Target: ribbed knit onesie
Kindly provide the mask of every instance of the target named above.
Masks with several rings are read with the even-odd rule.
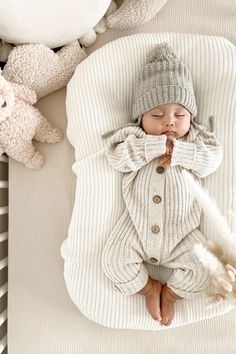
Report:
[[[167,286],[178,295],[184,298],[190,298],[195,294],[200,292],[209,285],[210,275],[202,266],[193,251],[193,243],[202,243],[206,246],[206,240],[199,230],[201,210],[191,194],[190,189],[182,175],[183,169],[187,169],[199,181],[216,170],[222,161],[223,152],[222,147],[214,134],[201,125],[191,122],[190,130],[184,137],[173,140],[173,151],[170,166],[164,168],[159,165],[160,156],[166,153],[166,135],[156,136],[148,135],[138,126],[125,127],[116,132],[109,140],[105,152],[108,161],[114,169],[123,172],[122,191],[126,207],[123,214],[114,228],[105,246],[103,254],[103,268],[106,274],[111,280],[115,288],[128,295],[136,293],[144,287],[148,280],[148,273],[144,262],[160,265],[173,269],[172,274],[167,282]]]

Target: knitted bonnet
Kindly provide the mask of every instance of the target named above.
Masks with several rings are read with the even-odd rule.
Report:
[[[172,103],[182,104],[191,114],[193,119],[197,114],[197,110],[195,97],[193,87],[191,74],[188,68],[176,55],[173,49],[169,44],[164,42],[156,46],[156,47],[148,62],[138,74],[136,79],[133,93],[132,106],[131,121],[118,129],[113,130],[101,136],[105,138],[111,135],[123,127],[140,125],[141,121],[142,115],[155,107],[163,104]]]
[[[147,64],[140,71],[136,80],[133,95],[132,114],[131,121],[140,123],[141,119],[143,113],[147,112],[153,108],[162,104],[173,103],[181,104],[183,106],[195,117],[197,112],[195,97],[193,89],[191,73],[188,68],[175,54],[172,47],[167,43],[160,43],[155,49]]]

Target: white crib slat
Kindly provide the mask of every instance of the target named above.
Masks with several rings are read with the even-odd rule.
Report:
[[[0,181],[0,188],[8,188],[8,181]]]
[[[0,354],[3,353],[3,352],[7,345],[7,335],[5,335],[0,341]]]
[[[5,334],[0,340],[0,354],[4,352],[6,352],[5,351],[7,347],[7,334]],[[2,330],[2,325],[3,325],[7,318],[7,307],[0,315],[0,326]],[[0,298],[2,298],[6,293],[7,295],[8,287],[8,282],[7,282],[0,287]],[[8,231],[0,233],[0,247],[3,247],[2,242],[6,241],[8,238]],[[0,157],[0,162],[2,162],[6,163],[4,167],[1,163],[1,170],[5,171],[7,167],[8,159],[8,157],[4,155],[1,156]],[[8,263],[8,259],[7,257],[0,260],[0,270],[1,270],[7,267]],[[0,183],[0,189],[8,189],[8,181],[6,180],[1,180]],[[8,206],[1,206],[0,209],[0,215],[8,214]]]
[[[0,236],[0,243],[8,239],[8,232],[3,232],[5,233],[1,233]]]
[[[0,261],[0,270],[1,270],[6,267],[7,267],[8,263],[8,257],[6,257],[1,260]]]
[[[0,298],[7,293],[8,289],[8,282],[5,283],[5,284],[0,287]]]
[[[0,326],[6,321],[7,317],[7,309],[5,309],[0,315]]]
[[[3,206],[5,207],[0,207],[0,215],[8,214],[8,206]]]

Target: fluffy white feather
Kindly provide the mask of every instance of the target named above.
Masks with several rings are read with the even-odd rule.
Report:
[[[194,244],[194,251],[202,264],[210,273],[212,277],[212,281],[208,289],[206,289],[205,293],[208,297],[209,303],[208,307],[214,305],[224,300],[226,300],[236,305],[236,235],[232,233],[225,217],[221,213],[215,202],[210,197],[207,191],[195,181],[192,175],[185,170],[184,169],[183,175],[190,187],[194,198],[197,200],[209,222],[211,223],[214,231],[214,242],[208,239],[208,249],[201,244]]]
[[[183,175],[190,187],[194,198],[198,201],[198,203],[201,207],[204,214],[208,220],[211,224],[214,234],[214,242],[217,238],[217,244],[221,246],[225,253],[230,257],[235,258],[236,252],[236,235],[231,231],[226,218],[222,215],[215,201],[211,198],[206,190],[199,183],[195,181],[192,175],[185,170],[183,170]]]

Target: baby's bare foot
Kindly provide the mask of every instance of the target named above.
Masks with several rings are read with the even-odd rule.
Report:
[[[161,325],[165,325],[166,326],[170,325],[174,316],[174,303],[175,303],[177,299],[181,299],[181,297],[180,297],[176,294],[169,288],[165,285],[164,287],[163,285],[161,296],[161,309],[162,319],[160,323]]]
[[[159,321],[159,322],[162,320],[160,304],[160,299],[162,288],[162,284],[157,280],[152,279],[152,286],[145,295],[147,308],[153,319]]]

